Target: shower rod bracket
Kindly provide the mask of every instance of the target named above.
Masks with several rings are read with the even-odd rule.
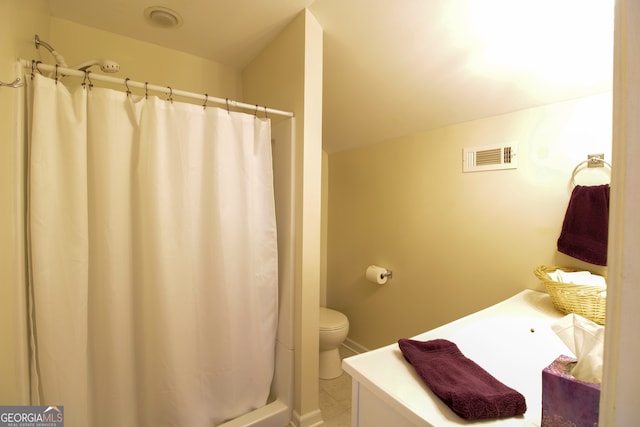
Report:
[[[11,83],[7,83],[0,81],[0,87],[4,87],[17,88],[23,86],[24,83],[23,83],[19,77],[12,82]]]

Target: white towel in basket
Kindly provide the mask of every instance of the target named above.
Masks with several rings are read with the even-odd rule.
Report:
[[[553,272],[547,272],[547,275],[555,282],[571,284],[580,284],[585,285],[606,287],[606,281],[604,277],[599,275],[593,274],[591,272],[587,271],[566,272],[559,269]]]

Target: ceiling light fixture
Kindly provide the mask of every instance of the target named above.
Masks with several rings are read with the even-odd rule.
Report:
[[[144,13],[145,17],[152,25],[163,28],[176,28],[182,25],[182,19],[179,14],[171,9],[165,7],[157,6],[152,6],[145,9]]]

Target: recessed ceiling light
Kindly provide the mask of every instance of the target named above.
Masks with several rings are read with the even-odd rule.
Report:
[[[158,27],[167,28],[175,28],[181,26],[183,21],[180,15],[176,12],[171,9],[165,7],[157,6],[152,6],[145,9],[144,14],[147,20],[153,25]]]

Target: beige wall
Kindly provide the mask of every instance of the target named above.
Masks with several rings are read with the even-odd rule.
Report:
[[[91,59],[108,58],[120,63],[120,71],[112,75],[121,78],[129,77],[133,80],[199,93],[207,93],[214,97],[242,100],[242,84],[240,72],[232,67],[186,53],[133,39],[61,19],[51,18],[51,34],[48,42],[63,56],[70,67]],[[44,63],[54,63],[51,57],[45,49],[34,50],[33,55],[40,54]],[[92,67],[91,71],[100,72],[99,67]],[[143,90],[132,90],[141,94]],[[166,95],[154,94],[164,98]],[[102,88],[109,86],[101,83]],[[173,98],[179,100],[178,96]]]
[[[320,289],[320,307],[327,307],[327,250],[328,228],[329,184],[329,156],[327,152],[323,151],[322,158],[322,190],[321,235],[321,266]]]
[[[14,144],[17,137],[18,112],[15,107],[19,91],[0,87],[0,204],[4,208],[0,210],[0,340],[2,347],[0,354],[0,405],[28,404],[25,291],[21,284],[24,277],[24,266],[22,240],[22,217],[16,212],[24,194],[20,191],[21,179],[21,160],[23,152]],[[16,58],[29,54],[34,48],[33,40],[36,33],[46,37],[49,32],[49,23],[46,3],[42,0],[32,0],[25,2],[10,0],[0,0],[0,81],[11,82],[16,76]]]
[[[322,137],[322,29],[311,13],[304,10],[285,30],[282,34],[243,71],[245,100],[249,103],[265,104],[295,112],[296,144],[296,211],[295,220],[296,240],[295,244],[294,325],[295,367],[294,380],[294,425],[313,425],[321,420],[318,401],[318,356],[319,286],[321,271],[320,236]]]
[[[370,349],[425,331],[497,302],[526,288],[541,289],[532,271],[539,264],[574,266],[604,272],[602,268],[583,263],[556,252],[556,244],[570,193],[568,184],[573,168],[591,153],[605,153],[606,159],[611,160],[611,92],[600,95],[455,125],[329,156],[329,173],[327,305],[345,312],[351,323],[349,339]],[[519,145],[519,169],[462,174],[462,148],[505,142]],[[393,278],[382,286],[365,281],[364,272],[369,264],[377,264],[393,270]],[[609,182],[609,175],[594,175],[588,171],[578,174],[577,183]]]
[[[640,298],[640,263],[640,230],[638,219],[640,215],[640,169],[637,164],[640,153],[640,123],[637,119],[640,109],[636,101],[640,96],[640,45],[636,42],[640,36],[640,3],[634,1],[618,0],[616,4],[616,16],[614,82],[614,111],[613,156],[614,172],[612,187],[609,244],[610,267],[607,297],[607,326],[604,351],[605,357],[603,381],[601,389],[600,416],[599,425],[623,427],[636,424],[640,416],[640,369],[637,362],[640,357],[640,343],[638,339],[638,325],[640,321],[640,312],[636,306]]]

